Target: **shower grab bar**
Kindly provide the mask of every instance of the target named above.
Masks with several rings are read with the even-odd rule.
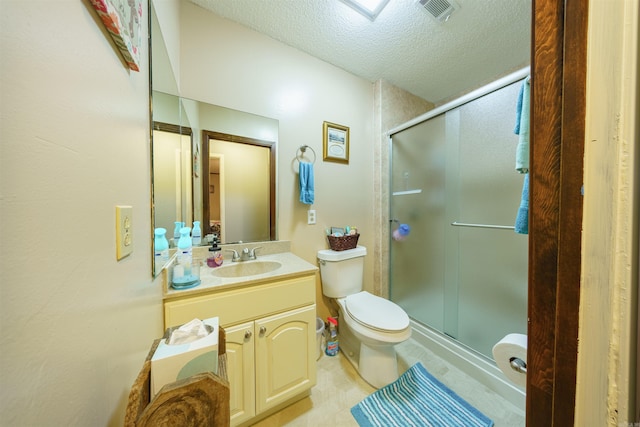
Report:
[[[458,221],[450,223],[452,226],[469,227],[483,228],[496,229],[507,229],[514,230],[515,226],[492,225],[490,224],[478,224],[466,223],[456,222]]]

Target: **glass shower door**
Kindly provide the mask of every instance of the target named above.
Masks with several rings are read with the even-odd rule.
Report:
[[[393,136],[392,148],[391,189],[391,218],[397,220],[391,224],[394,229],[401,223],[407,223],[411,228],[408,238],[403,241],[391,241],[390,254],[390,292],[392,300],[404,308],[410,316],[416,320],[439,330],[444,329],[445,255],[444,248],[446,208],[445,202],[446,166],[445,116],[442,115]]]
[[[412,227],[408,240],[390,242],[390,298],[406,310],[413,319],[452,337],[465,345],[490,358],[493,345],[508,333],[526,333],[527,301],[527,236],[515,233],[512,228],[521,197],[523,177],[515,171],[515,151],[517,136],[513,134],[516,98],[521,83],[517,82],[453,109],[394,135],[392,139],[391,195],[391,217]],[[423,190],[411,194],[410,189]]]
[[[493,345],[509,333],[527,333],[527,293],[528,239],[526,235],[518,234],[511,228],[514,224],[521,197],[524,176],[515,171],[515,149],[519,138],[513,132],[515,120],[515,105],[521,83],[518,82],[459,107],[459,154],[458,158],[459,184],[457,198],[458,216],[450,221],[483,226],[452,226],[452,239],[458,238],[458,298],[456,302],[458,313],[458,328],[455,336],[461,342],[491,358]]]

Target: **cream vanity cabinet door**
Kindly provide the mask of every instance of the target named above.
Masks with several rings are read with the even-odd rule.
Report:
[[[306,276],[211,292],[164,301],[165,328],[184,324],[195,318],[204,319],[217,316],[226,333],[227,374],[230,384],[231,426],[246,425],[267,410],[307,392],[316,382],[315,292],[316,279],[314,274]]]
[[[254,388],[255,380],[254,343],[255,339],[254,322],[249,322],[224,329],[226,334],[227,375],[230,385],[230,411],[231,421],[233,425],[237,425],[255,416],[255,395]]]
[[[255,321],[255,329],[257,334],[255,342],[256,386],[256,413],[261,413],[307,390],[316,383],[316,364],[315,313],[316,309],[315,305],[309,306],[260,319]]]

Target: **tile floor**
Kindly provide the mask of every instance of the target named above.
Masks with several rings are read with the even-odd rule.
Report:
[[[304,427],[328,426],[337,427],[358,425],[350,413],[350,408],[376,390],[360,378],[347,359],[340,354],[334,357],[323,355],[318,361],[317,384],[312,390],[311,396],[301,400],[254,425],[260,427]],[[397,346],[399,371],[403,372],[415,363],[419,361],[438,379],[471,404],[494,421],[496,427],[516,427],[525,425],[524,412],[483,385],[465,374],[446,361],[437,356],[411,339]]]

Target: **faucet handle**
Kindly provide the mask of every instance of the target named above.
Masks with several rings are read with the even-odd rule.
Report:
[[[232,262],[237,262],[240,258],[240,257],[237,251],[232,249],[228,249],[225,251],[231,252],[233,253],[232,260]]]
[[[256,259],[256,250],[262,248],[262,246],[260,246],[252,248],[249,255],[249,259],[254,260]]]

